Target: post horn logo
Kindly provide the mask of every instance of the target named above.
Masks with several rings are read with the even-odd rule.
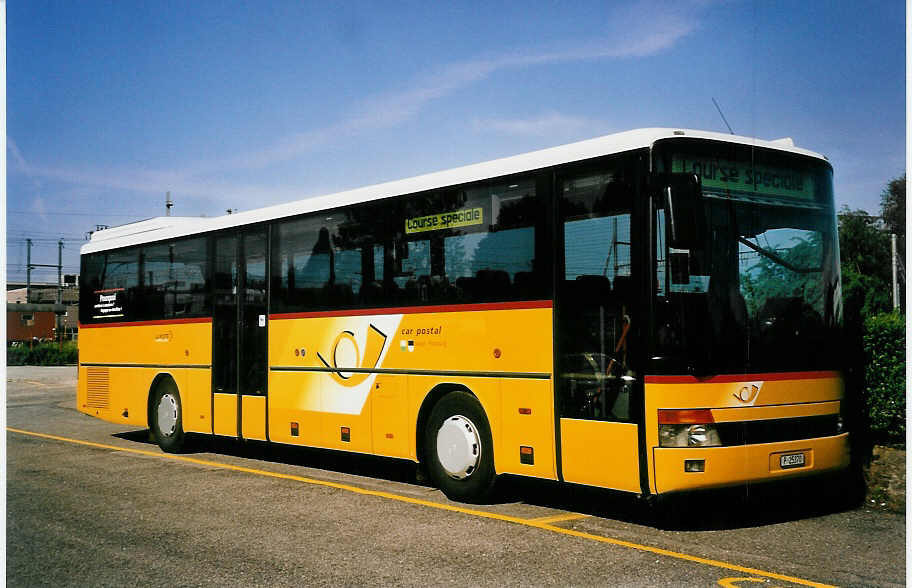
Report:
[[[753,405],[759,395],[763,382],[754,382],[748,384],[742,385],[738,391],[731,394],[742,403]]]
[[[367,339],[363,357],[353,332],[346,330],[341,332],[333,342],[331,351],[332,365],[318,352],[317,356],[326,367],[331,369],[330,375],[336,383],[348,387],[355,387],[367,379],[370,374],[369,370],[376,367],[379,363],[386,342],[387,336],[371,323],[367,333]],[[353,353],[354,360],[350,365],[340,365],[340,360],[347,364]]]

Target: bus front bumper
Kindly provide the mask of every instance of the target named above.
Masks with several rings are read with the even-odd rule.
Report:
[[[719,488],[757,482],[770,482],[780,479],[790,479],[843,469],[849,466],[849,436],[847,432],[836,436],[775,443],[721,447],[667,448],[653,448],[653,470],[654,490],[657,494],[711,488]]]

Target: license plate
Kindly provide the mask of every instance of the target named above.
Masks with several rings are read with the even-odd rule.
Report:
[[[780,456],[780,467],[784,469],[791,468],[800,467],[805,465],[805,455],[802,453],[798,453],[794,454],[786,454]]]

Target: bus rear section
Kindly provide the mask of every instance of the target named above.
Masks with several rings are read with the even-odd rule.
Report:
[[[660,494],[774,481],[836,471],[849,466],[848,433],[844,431],[841,409],[843,400],[843,381],[837,372],[759,374],[748,376],[717,376],[701,380],[690,376],[651,376],[646,380],[646,432],[650,492]]]

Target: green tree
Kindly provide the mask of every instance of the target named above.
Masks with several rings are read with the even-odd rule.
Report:
[[[905,250],[906,173],[889,182],[882,192],[881,197],[881,212],[887,231],[897,235],[897,252],[901,269],[905,268],[904,254]],[[899,284],[900,288],[899,299],[903,312],[905,312],[905,272],[903,271],[899,274],[900,279]]]
[[[881,197],[881,213],[887,229],[892,233],[900,235],[905,235],[905,228],[906,220],[905,216],[906,202],[906,173],[901,176],[896,178],[889,182],[882,192]]]
[[[846,321],[860,324],[863,318],[881,312],[889,311],[892,307],[890,294],[892,278],[891,267],[891,249],[889,233],[880,228],[876,219],[863,210],[851,210],[844,206],[839,216],[839,235],[844,307]]]

